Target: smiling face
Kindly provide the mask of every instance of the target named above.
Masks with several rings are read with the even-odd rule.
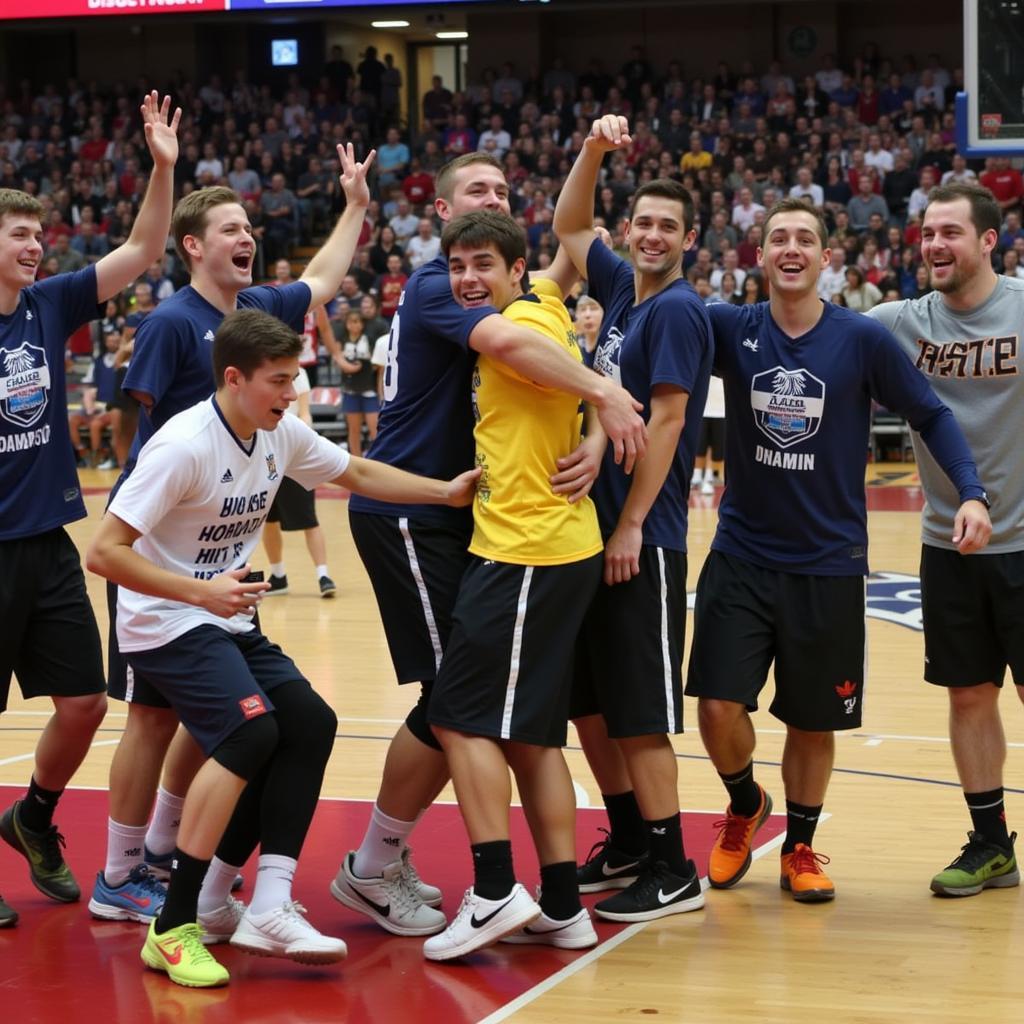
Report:
[[[299,371],[298,356],[265,361],[254,370],[248,379],[238,367],[230,366],[224,372],[224,388],[230,397],[233,409],[238,415],[236,429],[240,428],[240,436],[249,437],[254,429],[273,431],[284,417],[290,404],[296,400],[297,396],[294,386],[294,379]]]
[[[815,291],[819,274],[830,263],[831,251],[822,245],[818,221],[812,212],[797,211],[779,211],[765,224],[766,236],[763,245],[757,252],[758,265],[765,271],[772,293],[777,292],[795,297]]]
[[[516,259],[510,268],[495,245],[476,247],[453,245],[448,254],[450,283],[456,302],[465,309],[489,305],[501,310],[522,293],[521,281],[525,271],[525,259]]]
[[[435,201],[435,207],[442,220],[447,221],[466,213],[478,210],[489,210],[510,215],[509,187],[503,171],[488,163],[478,162],[459,167],[454,173],[451,198],[438,197]]]
[[[632,217],[627,226],[626,239],[634,266],[641,275],[663,276],[680,268],[683,253],[693,241],[694,232],[686,230],[682,203],[671,198],[654,195],[646,195],[638,199]]]
[[[206,214],[205,225],[201,233],[185,236],[182,243],[191,260],[193,276],[202,275],[220,287],[239,291],[251,285],[256,244],[249,219],[243,207],[235,203],[225,203],[211,208]]]
[[[18,213],[6,213],[0,220],[0,286],[15,292],[33,283],[43,255],[42,228],[39,217]]]
[[[960,198],[950,202],[932,202],[926,208],[922,225],[921,252],[923,264],[927,269],[931,286],[938,291],[949,294],[954,293],[968,285],[990,262],[991,253],[996,241],[996,232],[990,229],[980,235],[971,218],[971,207],[968,199]]]

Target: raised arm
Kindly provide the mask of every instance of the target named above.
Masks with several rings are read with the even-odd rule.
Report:
[[[96,265],[98,301],[103,302],[117,294],[143,274],[147,267],[163,255],[170,227],[173,196],[173,170],[178,154],[177,130],[181,115],[180,107],[170,116],[170,97],[166,95],[161,103],[157,91],[146,96],[140,108],[146,141],[154,163],[146,194],[129,236],[125,243],[99,260]]]
[[[586,276],[588,251],[597,235],[593,222],[594,194],[602,161],[606,153],[628,146],[631,142],[626,118],[616,115],[606,115],[594,122],[580,154],[572,168],[556,204],[553,225],[554,233],[581,275]]]
[[[342,169],[340,180],[346,199],[345,209],[327,240],[309,263],[300,279],[309,286],[311,293],[309,309],[325,304],[335,296],[353,261],[370,196],[367,180],[367,174],[374,161],[376,150],[371,150],[364,162],[356,161],[352,143],[337,147]]]

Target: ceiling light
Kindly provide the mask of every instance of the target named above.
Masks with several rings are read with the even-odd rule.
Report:
[[[378,29],[395,28],[404,28],[410,26],[410,22],[405,20],[382,20],[371,22],[371,26]]]
[[[467,31],[440,31],[435,34],[437,39],[447,39],[451,40],[458,39],[467,39],[469,34]]]

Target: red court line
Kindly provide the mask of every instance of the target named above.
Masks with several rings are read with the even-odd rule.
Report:
[[[215,952],[232,973],[232,982],[225,990],[188,991],[143,968],[138,957],[143,935],[142,925],[95,921],[84,906],[105,853],[106,792],[70,789],[62,801],[57,821],[68,838],[67,858],[84,891],[82,904],[61,906],[38,894],[29,881],[23,859],[0,843],[0,891],[22,916],[17,928],[0,930],[0,987],[7,1016],[18,1024],[52,1024],[59,1021],[165,1021],[169,1024],[313,1024],[343,1021],[352,1024],[432,1019],[448,1024],[478,1022],[546,980],[581,955],[549,948],[499,945],[454,964],[432,964],[422,959],[421,940],[391,936],[333,900],[326,889],[347,849],[361,836],[372,806],[367,802],[321,800],[296,880],[296,893],[318,928],[345,938],[350,954],[342,964],[315,969],[272,959],[252,958],[222,945]],[[438,804],[428,812],[414,834],[415,861],[423,877],[443,887],[446,913],[453,914],[472,875],[466,836],[455,806]],[[711,824],[721,814],[685,813],[684,822],[688,853],[703,869],[715,834]],[[537,884],[538,870],[521,810],[513,810],[513,841],[519,879],[530,888]],[[585,856],[605,819],[602,810],[580,810],[577,829],[580,854]],[[765,844],[784,830],[784,815],[771,817],[758,837]],[[23,795],[21,788],[0,786],[0,807]],[[601,942],[618,933],[622,926],[601,922],[596,925]],[[247,867],[247,889],[254,871]],[[588,906],[602,897],[585,897]]]

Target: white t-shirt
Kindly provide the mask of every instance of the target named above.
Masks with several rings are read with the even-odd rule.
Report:
[[[375,342],[371,359],[372,365],[382,367],[387,365],[387,356],[390,337],[390,333],[386,333],[378,337]]]
[[[274,431],[257,431],[248,447],[231,431],[212,397],[171,418],[145,445],[135,469],[111,503],[109,511],[143,535],[132,545],[136,552],[154,564],[182,576],[207,579],[247,564],[258,543],[261,529],[285,473],[308,489],[342,475],[349,465],[349,454],[320,436],[294,416],[285,416]],[[212,624],[231,633],[249,632],[253,627],[251,615],[239,614],[228,620],[194,605],[118,588],[117,633],[122,652],[141,651],[160,647],[202,624]]]

